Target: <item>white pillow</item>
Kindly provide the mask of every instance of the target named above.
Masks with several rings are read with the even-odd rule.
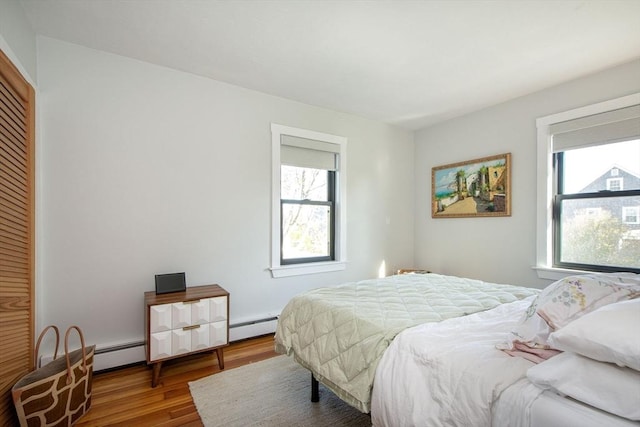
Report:
[[[566,326],[550,334],[548,341],[552,348],[575,353],[604,362],[614,363],[620,366],[626,366],[640,371],[640,298],[638,298],[607,305],[585,315],[570,323]],[[638,403],[640,407],[640,398]]]
[[[600,362],[571,353],[565,352],[549,359],[528,369],[527,376],[531,382],[543,388],[548,389],[606,411],[631,420],[640,420],[640,372],[608,363]]]

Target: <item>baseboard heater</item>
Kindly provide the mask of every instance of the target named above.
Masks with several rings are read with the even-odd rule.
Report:
[[[233,324],[230,324],[229,328],[235,328],[240,327],[257,324],[267,322],[273,321],[277,321],[278,317],[279,316],[274,316],[270,317],[261,319],[242,322],[237,323]]]
[[[267,334],[275,332],[277,324],[278,316],[268,316],[263,318],[240,322],[229,325],[229,339],[231,342]]]
[[[96,348],[94,358],[94,371],[97,372],[114,368],[142,362],[146,360],[144,341],[136,341],[132,342],[105,346]],[[259,336],[275,332],[278,316],[268,316],[258,319],[240,322],[229,325],[229,341],[231,342],[253,337]],[[40,365],[42,366],[48,363],[53,359],[53,355],[43,355],[40,359]]]
[[[98,347],[95,351],[95,355],[97,355],[119,351],[146,345],[144,341],[135,342],[124,344],[115,345],[98,349]]]
[[[94,371],[96,372],[122,366],[138,363],[146,360],[145,349],[145,341],[136,341],[134,342],[126,343],[101,347],[96,347],[94,354]],[[40,366],[43,366],[53,360],[53,354],[48,354],[40,357]],[[87,346],[92,343],[87,342]],[[58,357],[60,357],[60,351]]]

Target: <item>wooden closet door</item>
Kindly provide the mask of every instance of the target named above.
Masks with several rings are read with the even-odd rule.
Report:
[[[11,395],[11,388],[19,378],[33,369],[34,313],[34,211],[34,123],[35,97],[33,88],[27,83],[16,68],[0,49],[0,397],[0,425],[18,425]]]

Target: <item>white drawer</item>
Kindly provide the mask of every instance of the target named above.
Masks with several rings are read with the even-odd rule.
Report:
[[[149,357],[151,361],[166,358],[172,356],[172,340],[171,331],[164,331],[151,334],[149,340],[150,351]]]
[[[218,346],[227,344],[228,340],[227,333],[227,320],[221,321],[209,324],[210,334],[210,346]]]
[[[227,299],[226,295],[221,297],[210,298],[210,311],[211,315],[210,320],[212,322],[217,322],[223,320],[227,320]]]
[[[171,331],[172,352],[172,356],[191,352],[191,331],[182,329],[175,329]]]
[[[210,328],[210,324],[202,324],[196,328],[191,330],[191,351],[195,351],[205,349],[211,347]]]
[[[172,328],[172,304],[164,304],[160,305],[155,305],[150,307],[150,333],[153,333],[171,330]]]

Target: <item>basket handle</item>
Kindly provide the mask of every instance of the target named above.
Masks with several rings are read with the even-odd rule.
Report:
[[[50,328],[55,332],[56,338],[56,342],[53,360],[57,358],[60,338],[60,335],[58,327],[54,325],[49,325],[42,331],[38,339],[36,344],[33,365],[33,371],[37,368],[38,361],[37,363],[39,352],[39,348],[42,340]]]
[[[83,373],[87,373],[86,358],[86,351],[84,337],[82,332],[78,326],[72,324],[67,330],[65,336],[65,353],[67,368],[67,384],[71,383],[71,365],[68,347],[68,341],[69,335],[72,329],[76,330],[80,338],[82,354],[82,366],[81,364],[80,369]]]

